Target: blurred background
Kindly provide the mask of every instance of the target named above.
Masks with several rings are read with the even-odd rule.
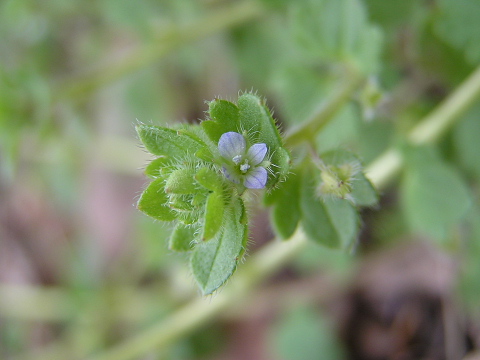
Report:
[[[207,101],[217,97],[235,101],[239,91],[252,89],[265,98],[284,131],[308,119],[353,69],[367,79],[367,86],[358,89],[318,137],[320,152],[343,146],[357,152],[367,165],[403,136],[449,94],[480,64],[480,2],[473,0],[251,0],[138,0],[65,1],[61,0],[1,0],[0,5],[0,359],[84,359],[104,351],[165,318],[188,301],[201,296],[191,276],[186,257],[167,250],[169,226],[149,219],[134,208],[138,197],[148,181],[141,171],[151,158],[140,146],[133,127],[137,121],[160,125],[203,120]],[[356,255],[311,245],[243,303],[163,349],[153,349],[139,359],[460,359],[480,348],[479,324],[480,224],[479,191],[480,169],[480,103],[473,105],[436,145],[412,154],[406,170],[382,191],[380,205],[364,211]],[[275,236],[269,226],[268,212],[259,206],[254,215],[250,255]],[[424,172],[424,164],[436,164]]]

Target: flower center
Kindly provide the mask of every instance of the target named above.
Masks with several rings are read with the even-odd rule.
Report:
[[[240,165],[240,171],[245,174],[250,168],[250,165],[249,165],[247,160],[245,160],[243,164]]]

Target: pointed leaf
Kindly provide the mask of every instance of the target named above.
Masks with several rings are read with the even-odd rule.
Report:
[[[150,183],[148,187],[144,191],[140,197],[137,206],[139,210],[150,216],[159,220],[166,221],[171,221],[176,219],[176,213],[170,209],[168,202],[169,200],[164,190],[165,182],[163,178],[158,178]]]
[[[170,161],[167,157],[161,156],[151,161],[148,165],[145,170],[145,174],[149,177],[154,179],[160,176],[162,176],[162,169],[166,169],[169,165]]]
[[[157,156],[180,157],[188,153],[193,154],[201,148],[202,144],[197,141],[187,134],[172,129],[149,125],[142,124],[135,126],[140,139],[148,151]]]

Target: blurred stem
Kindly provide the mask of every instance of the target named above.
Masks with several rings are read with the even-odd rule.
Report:
[[[408,140],[415,145],[422,145],[437,141],[471,106],[480,96],[480,65],[455,91],[446,98],[431,112],[425,117],[412,129],[408,135]],[[376,186],[380,188],[385,187],[397,174],[401,169],[403,162],[402,155],[398,149],[391,148],[379,157],[367,167],[365,171],[367,175]]]
[[[264,10],[257,1],[242,1],[240,2],[233,2],[188,25],[181,27],[173,27],[169,31],[165,31],[152,43],[134,51],[128,56],[120,60],[115,59],[115,61],[89,74],[70,80],[70,83],[59,87],[55,95],[56,100],[65,98],[76,99],[81,99],[98,89],[110,83],[151,64],[187,44],[192,43],[213,34],[254,19],[262,15]]]
[[[217,295],[209,299],[202,298],[195,300],[152,328],[91,359],[96,360],[125,360],[135,358],[151,350],[164,348],[193,330],[213,320],[217,314],[227,307],[231,307],[241,302],[254,287],[287,262],[306,246],[307,241],[303,233],[299,229],[289,241],[273,241],[252,257],[249,262],[240,268],[233,281]],[[409,138],[413,143],[420,145],[437,140],[464,112],[480,94],[480,67],[430,114],[426,117],[411,131]],[[400,154],[394,150],[389,150],[368,167],[367,171],[371,180],[376,187],[383,189],[402,166],[402,160]],[[359,83],[352,83],[331,100],[330,105],[325,105],[324,112],[320,111],[317,120],[308,123],[296,132],[289,136],[289,145],[300,143],[299,133],[306,135],[311,131],[322,127],[326,120],[350,95],[353,90]]]
[[[312,141],[323,128],[343,106],[350,98],[354,92],[362,85],[365,79],[359,72],[353,69],[349,69],[347,72],[346,79],[336,92],[322,104],[309,120],[295,128],[286,135],[285,140],[286,147],[292,147],[306,141]]]

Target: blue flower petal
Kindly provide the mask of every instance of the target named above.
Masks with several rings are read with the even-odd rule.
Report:
[[[267,171],[265,168],[261,167],[257,167],[248,173],[248,174],[245,178],[244,182],[244,186],[251,189],[261,189],[265,187],[267,180]]]
[[[267,147],[265,143],[258,143],[253,145],[252,145],[249,149],[247,153],[247,158],[249,159],[251,166],[255,166],[261,163],[264,159],[267,152]]]
[[[222,157],[226,159],[231,160],[236,156],[240,155],[244,155],[246,150],[246,143],[245,138],[241,134],[234,132],[228,132],[221,135],[219,140],[218,147],[220,153]]]

